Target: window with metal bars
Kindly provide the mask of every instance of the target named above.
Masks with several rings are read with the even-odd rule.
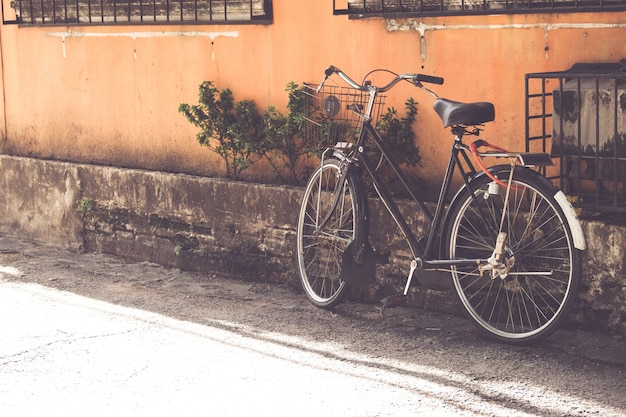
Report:
[[[626,10],[626,0],[333,0],[333,11],[335,15],[348,15],[352,18],[363,18],[380,16],[385,17],[411,17],[457,15],[502,14],[547,13],[578,12],[607,11],[621,11]]]
[[[546,175],[571,197],[575,206],[595,212],[600,212],[616,214],[623,219],[623,215],[626,211],[626,59],[617,63],[589,64],[585,63],[577,64],[566,71],[526,74],[526,150],[533,152],[550,152],[556,166]]]
[[[22,25],[100,25],[190,23],[232,24],[237,23],[272,24],[272,0],[11,0],[10,6],[15,15],[15,19],[6,19],[6,7],[3,2],[3,23],[16,23]]]

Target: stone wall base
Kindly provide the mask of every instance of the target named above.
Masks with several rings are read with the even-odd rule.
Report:
[[[294,187],[263,185],[168,173],[0,156],[0,181],[3,191],[0,197],[0,231],[57,246],[109,253],[137,261],[148,261],[171,267],[208,273],[217,271],[251,281],[287,283],[299,289],[295,252],[295,229],[302,190]],[[626,228],[595,222],[582,222],[589,248],[584,254],[583,281],[578,304],[569,318],[569,325],[626,335],[626,274],[624,270]],[[381,205],[372,200],[371,207],[372,226],[371,239],[377,249],[390,252],[390,263],[378,269],[376,285],[362,289],[354,289],[352,296],[364,301],[375,301],[402,290],[410,262],[408,248],[394,223]],[[411,304],[422,308],[453,314],[462,313],[451,291],[436,291],[416,284],[410,295]],[[426,223],[417,205],[402,201],[400,208],[416,230],[423,230]]]

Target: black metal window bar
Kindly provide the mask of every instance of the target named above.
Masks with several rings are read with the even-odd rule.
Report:
[[[552,155],[555,166],[546,170],[547,176],[570,196],[574,205],[589,214],[594,213],[617,214],[621,218],[626,211],[626,59],[616,64],[577,64],[568,70],[557,72],[526,74],[526,150],[548,152]]]
[[[497,14],[548,13],[579,12],[610,11],[626,10],[626,0],[333,0],[333,14],[338,15],[347,15],[351,18],[363,18],[380,16],[392,18],[397,17],[413,17],[430,16]]]
[[[272,0],[14,0],[9,3],[15,14],[15,19],[11,20],[5,18],[6,11],[3,2],[3,23],[16,23],[22,25],[95,25],[118,24],[201,23],[224,24],[245,23],[268,24],[272,23]]]

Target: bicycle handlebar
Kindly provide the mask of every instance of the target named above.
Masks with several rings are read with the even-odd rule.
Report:
[[[379,92],[383,92],[387,91],[400,81],[405,80],[415,85],[415,86],[423,88],[430,91],[423,86],[422,83],[423,82],[441,85],[444,83],[444,78],[422,74],[403,74],[398,75],[385,86],[375,88]],[[361,85],[353,80],[340,69],[330,64],[325,71],[325,77],[317,89],[320,90],[325,82],[331,75],[336,74],[349,85],[353,88],[362,91],[367,91],[372,87],[369,85]]]

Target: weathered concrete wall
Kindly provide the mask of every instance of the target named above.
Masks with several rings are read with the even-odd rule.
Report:
[[[80,197],[81,184],[77,165],[52,163],[24,158],[12,158],[1,156],[0,161],[0,185],[3,191],[0,195],[1,231],[15,235],[30,238],[55,245],[77,247],[82,245],[82,222],[75,210],[76,204]]]
[[[172,267],[203,272],[220,270],[244,279],[289,283],[298,286],[295,258],[295,228],[301,192],[298,188],[269,186],[176,174],[46,161],[34,159],[0,156],[0,182],[4,191],[0,198],[0,231],[52,244],[114,254],[138,261],[149,261]],[[570,322],[575,325],[626,335],[626,279],[625,262],[626,228],[585,221],[584,226],[589,248],[584,255],[584,279],[578,306],[570,317]],[[379,299],[402,288],[408,269],[408,247],[381,205],[372,202],[372,240],[378,248],[391,249],[390,264],[379,270],[377,284],[366,290],[355,290],[354,296],[370,300]],[[411,295],[413,304],[429,309],[456,314],[460,313],[452,292],[430,290],[417,285]],[[400,208],[419,231],[425,222],[413,204],[403,203]]]
[[[286,207],[297,207],[299,195],[296,189],[273,187],[182,175],[91,166],[80,166],[78,170],[82,187],[82,196],[93,200],[91,211],[84,213],[84,245],[86,249],[122,255],[135,260],[146,260],[183,269],[203,271],[214,267],[256,280],[274,281],[283,279],[292,267],[288,264],[293,257],[291,245],[296,214],[288,211]]]

